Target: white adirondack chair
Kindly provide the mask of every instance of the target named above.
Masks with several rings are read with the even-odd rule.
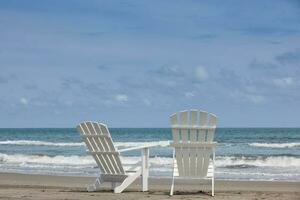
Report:
[[[170,193],[170,195],[173,195],[175,176],[176,178],[191,179],[206,179],[211,180],[212,190],[212,196],[214,196],[214,174],[215,152],[215,148],[216,142],[213,142],[217,119],[215,115],[207,112],[195,110],[190,110],[177,113],[170,116],[172,131],[173,141],[169,144],[174,148],[173,153],[173,170],[172,183]]]
[[[87,191],[95,191],[99,190],[102,183],[107,182],[111,182],[112,188],[114,191],[114,193],[121,193],[125,189],[139,177],[142,176],[142,191],[148,191],[149,160],[149,148],[155,145],[153,145],[117,150],[114,145],[108,129],[106,125],[101,123],[93,122],[82,122],[76,127],[85,143],[88,150],[87,151],[92,155],[100,169],[100,176],[95,181],[95,183],[87,187]],[[122,164],[120,157],[120,152],[135,150],[141,149],[141,162],[139,162],[135,165],[131,167],[130,171],[125,171]]]

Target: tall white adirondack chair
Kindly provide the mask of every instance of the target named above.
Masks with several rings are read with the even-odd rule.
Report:
[[[114,191],[114,193],[121,193],[125,189],[139,177],[142,176],[142,191],[147,191],[148,189],[149,160],[149,146],[135,147],[127,149],[117,150],[114,145],[111,136],[107,127],[105,124],[94,122],[82,122],[76,127],[85,143],[88,150],[87,151],[92,155],[100,169],[100,176],[95,181],[95,183],[87,187],[87,191],[95,191],[99,190],[102,183],[107,182],[111,182],[112,188]],[[125,171],[122,164],[120,157],[120,152],[135,150],[141,149],[141,162],[138,162],[139,165],[134,165],[129,171]]]
[[[207,179],[211,180],[212,188],[212,196],[214,196],[214,174],[215,152],[215,148],[216,142],[213,142],[217,119],[215,115],[207,112],[195,110],[190,110],[177,113],[170,116],[173,140],[174,141],[169,144],[174,148],[173,153],[173,171],[172,184],[170,192],[170,195],[173,195],[174,185],[174,178],[176,177],[186,179]]]

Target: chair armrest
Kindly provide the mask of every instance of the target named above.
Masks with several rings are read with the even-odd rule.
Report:
[[[145,149],[150,148],[163,146],[158,144],[154,144],[152,145],[146,145],[137,147],[133,147],[125,149],[121,149],[117,151],[121,152],[119,153],[124,152],[136,150]]]

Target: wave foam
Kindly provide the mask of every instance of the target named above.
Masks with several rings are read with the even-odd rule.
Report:
[[[298,143],[250,143],[249,146],[259,147],[270,148],[289,148],[300,147],[300,142],[296,142]]]
[[[216,159],[216,176],[221,179],[225,179],[266,180],[278,179],[287,180],[300,180],[300,172],[299,168],[300,164],[300,158],[295,157],[281,156],[257,157],[233,157],[235,156],[227,157],[218,156]],[[41,155],[11,154],[12,155],[0,153],[0,172],[8,172],[13,173],[17,172],[21,173],[32,174],[71,175],[98,176],[99,170],[92,156],[80,156],[76,155],[68,156],[59,155],[55,156]],[[152,157],[149,159],[150,165],[150,176],[170,177],[172,172],[172,158],[168,157]],[[125,170],[130,168],[130,164],[133,164],[140,160],[140,157],[129,157],[121,157]]]
[[[64,166],[69,167],[95,167],[96,163],[91,156],[75,156],[77,155],[69,156],[64,156],[60,155],[51,157],[47,155],[36,155],[16,154],[12,154],[12,155],[0,153],[0,166],[8,164],[11,165],[23,167],[26,166],[33,166],[31,167],[37,166],[41,167],[42,166],[50,168],[60,167]],[[155,167],[156,166],[171,166],[172,158],[159,157],[150,158],[150,164]],[[140,160],[140,157],[136,156],[132,157],[121,157],[122,163],[125,165],[135,164],[136,162]]]
[[[94,165],[94,160],[89,156],[63,156],[59,155],[53,157],[45,155],[35,155],[15,154],[11,155],[5,154],[0,153],[0,162],[1,164],[6,163],[10,164],[23,165],[29,164],[34,165],[38,164],[51,165]]]
[[[300,167],[300,158],[285,156],[274,156],[264,157],[260,156],[256,157],[247,157],[241,156],[243,157],[237,157],[229,156],[227,157],[218,157],[216,160],[216,166],[219,167],[226,167],[235,168],[240,167],[238,168],[255,167]]]
[[[62,143],[56,142],[58,143],[52,142],[43,141],[25,140],[8,140],[6,141],[0,141],[0,145],[10,145],[37,146],[50,146],[71,147],[82,146],[86,145],[82,142],[78,143]],[[169,141],[155,141],[153,142],[115,142],[115,145],[118,147],[133,147],[147,145],[168,145],[169,143]]]
[[[79,156],[75,155],[71,156],[64,156],[60,155],[51,157],[47,155],[37,155],[15,154],[10,155],[6,154],[0,153],[0,165],[12,164],[16,166],[33,165],[49,165],[49,167],[58,166],[62,166],[93,167],[97,165],[91,156]],[[300,167],[300,158],[287,156],[277,156],[261,157],[263,156],[255,157],[238,157],[230,156],[220,157],[222,156],[216,158],[216,167],[235,168],[262,167]],[[157,168],[170,168],[172,165],[172,158],[168,157],[151,157],[150,162],[151,166]],[[137,156],[132,157],[126,156],[121,157],[122,161],[125,165],[133,164],[141,158]]]
[[[82,146],[85,144],[83,143],[58,143],[42,141],[23,140],[8,140],[6,141],[0,141],[0,145],[16,145],[33,146]]]

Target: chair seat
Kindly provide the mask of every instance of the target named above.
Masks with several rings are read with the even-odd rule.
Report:
[[[104,180],[104,182],[106,181],[113,182],[111,181],[117,182],[121,182],[125,180],[128,176],[128,175],[112,174],[101,174],[101,178],[103,182]]]

